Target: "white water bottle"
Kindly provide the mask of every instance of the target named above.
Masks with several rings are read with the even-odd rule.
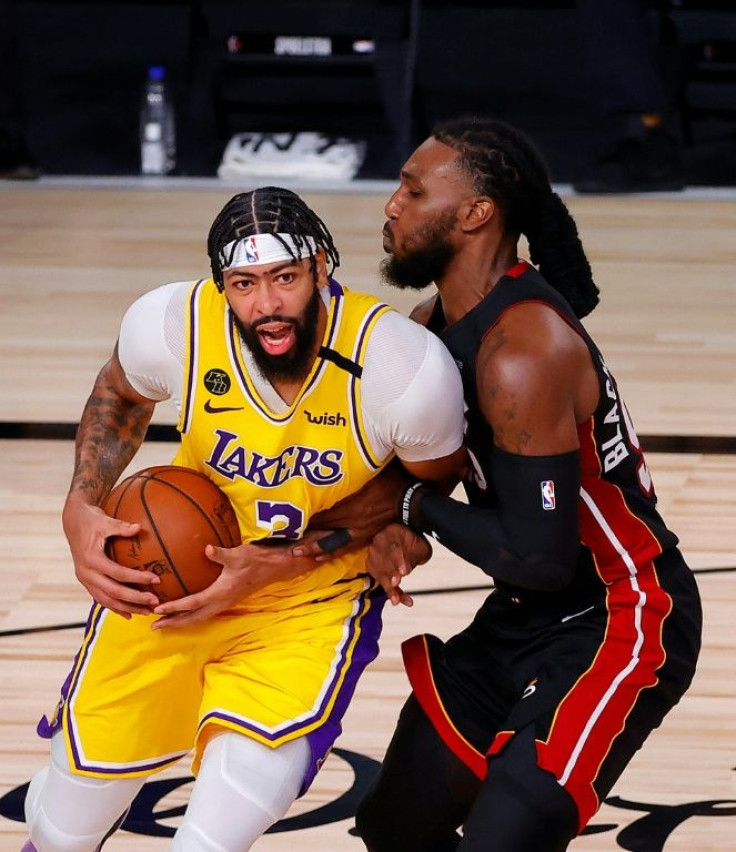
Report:
[[[165,81],[165,68],[161,66],[151,66],[148,70],[148,77],[142,97],[140,120],[141,172],[147,175],[167,175],[174,169],[176,160],[176,144],[174,110]]]

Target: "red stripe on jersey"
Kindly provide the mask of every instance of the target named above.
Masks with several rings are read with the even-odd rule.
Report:
[[[402,644],[402,652],[404,663],[414,694],[441,738],[451,751],[482,781],[485,777],[488,770],[484,755],[473,747],[455,727],[445,710],[433,679],[425,635],[420,635],[411,638]]]
[[[671,599],[660,587],[653,560],[662,550],[647,525],[629,511],[620,488],[601,479],[601,465],[595,449],[592,423],[580,429],[582,475],[580,517],[581,538],[594,555],[598,572],[607,586],[606,606],[609,614],[605,636],[593,662],[559,705],[546,742],[538,744],[540,766],[553,772],[574,798],[578,807],[581,830],[600,805],[592,784],[616,737],[620,734],[641,690],[657,684],[656,672],[666,659],[661,639],[662,626],[671,608]]]
[[[620,734],[641,690],[657,683],[656,671],[664,663],[665,655],[661,642],[661,627],[667,612],[648,607],[647,594],[640,594],[638,606],[632,606],[631,595],[623,582],[617,582],[609,589],[607,600],[609,618],[605,637],[591,666],[578,680],[559,706],[546,741],[538,745],[540,766],[552,772],[573,797],[578,807],[581,831],[598,808],[599,802],[592,784],[616,737]]]
[[[647,524],[629,509],[624,494],[614,482],[603,479],[602,466],[595,439],[593,418],[578,428],[580,445],[581,487],[590,497],[590,502],[581,501],[579,515],[581,540],[594,554],[598,573],[606,585],[618,579],[628,579],[631,569],[626,560],[632,561],[637,566],[649,563],[662,553],[661,545]]]
[[[517,278],[524,274],[529,268],[530,264],[527,262],[522,260],[517,262],[516,264],[504,273],[506,277]]]
[[[487,753],[488,756],[492,756],[500,753],[514,735],[516,731],[500,731],[495,737]]]

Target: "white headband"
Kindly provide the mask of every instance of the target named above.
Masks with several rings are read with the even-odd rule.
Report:
[[[230,242],[220,250],[219,256],[223,271],[228,269],[274,263],[280,261],[290,261],[308,256],[307,245],[314,252],[316,248],[316,241],[311,237],[302,237],[303,244],[299,247],[291,234],[279,233],[278,238],[272,233],[259,233],[240,240]],[[290,247],[294,254],[290,253],[286,246]],[[231,252],[233,252],[231,261],[229,260]]]

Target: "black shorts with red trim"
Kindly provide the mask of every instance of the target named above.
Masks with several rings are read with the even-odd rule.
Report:
[[[688,688],[693,676],[700,646],[702,615],[694,577],[677,549],[658,556],[644,586],[634,577],[601,588],[601,594],[564,605],[564,597],[551,598],[547,607],[538,599],[530,603],[497,589],[486,599],[470,626],[446,642],[430,635],[416,636],[403,644],[404,660],[414,693],[446,744],[482,779],[486,775],[489,757],[500,752],[516,731],[534,725],[538,766],[553,773],[575,800],[583,829],[636,751]]]

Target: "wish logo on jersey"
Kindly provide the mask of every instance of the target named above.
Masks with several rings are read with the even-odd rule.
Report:
[[[298,445],[287,447],[277,456],[265,456],[238,443],[238,435],[218,428],[215,432],[216,442],[209,459],[205,462],[207,466],[230,480],[242,478],[260,487],[269,488],[277,487],[292,478],[301,477],[314,485],[327,486],[338,482],[345,476],[341,464],[344,454],[342,450],[334,449],[319,450],[315,448]]]
[[[318,425],[335,426],[347,426],[347,421],[346,419],[341,413],[331,414],[327,412],[317,415],[307,410],[304,411],[309,423]]]

